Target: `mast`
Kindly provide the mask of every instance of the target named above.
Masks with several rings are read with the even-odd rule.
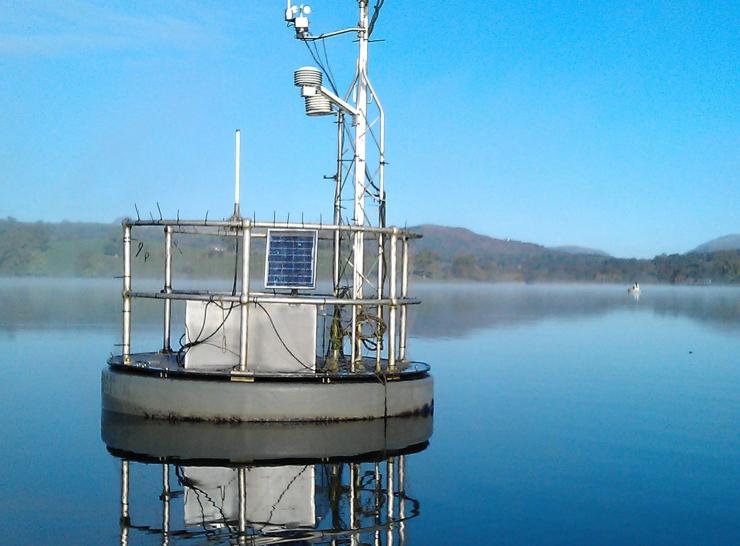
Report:
[[[359,15],[358,26],[314,35],[309,32],[311,7],[303,4],[297,6],[286,0],[285,21],[295,29],[295,37],[309,45],[317,41],[351,33],[357,35],[358,47],[355,76],[344,99],[323,86],[324,68],[318,59],[314,58],[321,68],[306,66],[295,71],[294,84],[301,89],[301,95],[305,101],[307,116],[337,115],[338,129],[338,146],[336,182],[334,200],[334,225],[342,224],[341,209],[343,183],[352,180],[353,198],[351,225],[358,227],[372,226],[373,222],[367,212],[367,195],[378,201],[377,227],[385,227],[385,212],[384,159],[385,135],[384,112],[381,102],[368,77],[368,47],[372,21],[376,19],[382,2],[377,4],[371,19],[369,11],[369,0],[357,0]],[[364,300],[373,282],[370,278],[374,264],[367,268],[365,262],[365,232],[358,230],[351,233],[351,293],[354,300]],[[353,305],[351,321],[351,361],[353,371],[355,363],[362,359],[363,342],[362,324],[375,320],[378,331],[382,331],[383,315],[379,305],[373,319],[369,309]],[[377,287],[372,297],[382,298],[386,267],[384,251],[384,235],[380,233],[377,237],[378,246]],[[338,295],[343,275],[340,271],[340,242],[338,231],[334,240],[334,292]],[[344,174],[345,145],[351,146],[352,171]],[[346,115],[350,115],[354,133],[344,140],[344,129],[350,127],[346,122]],[[378,355],[383,340],[378,339]],[[368,157],[368,143],[373,148]],[[373,139],[367,142],[368,132]],[[372,105],[373,114],[368,113]],[[379,135],[373,132],[379,128]]]
[[[360,17],[358,34],[359,50],[357,65],[357,74],[358,74],[355,125],[355,155],[354,178],[354,223],[358,226],[365,225],[365,183],[367,116],[367,75],[368,53],[368,19],[367,0],[359,0]],[[354,234],[354,253],[353,295],[354,299],[361,299],[363,295],[364,257],[364,234],[360,231]]]
[[[354,225],[359,226],[365,225],[365,189],[367,117],[367,75],[368,53],[368,19],[367,0],[358,0],[359,8],[359,16],[357,73],[355,131],[354,182]],[[364,234],[361,230],[353,234],[353,299],[363,299],[363,285],[365,276],[364,265]],[[352,311],[353,346],[351,353],[352,364],[362,358],[361,325],[358,319],[358,312],[363,309],[353,306]]]

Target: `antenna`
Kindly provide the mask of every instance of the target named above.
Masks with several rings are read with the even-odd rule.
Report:
[[[240,131],[238,128],[235,133],[235,185],[233,218],[237,219],[240,218]]]

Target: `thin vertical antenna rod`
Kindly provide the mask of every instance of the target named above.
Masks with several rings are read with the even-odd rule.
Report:
[[[234,205],[233,218],[240,218],[240,146],[240,130],[237,129],[235,133],[235,182]]]

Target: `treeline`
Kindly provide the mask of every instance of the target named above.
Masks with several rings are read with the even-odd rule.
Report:
[[[47,225],[39,222],[31,224],[17,222],[11,218],[0,220],[0,274],[7,275],[40,275],[46,271],[44,256],[49,247],[50,239],[50,231]]]
[[[551,282],[555,281],[572,282],[629,283],[636,281],[645,283],[652,282],[676,284],[731,284],[740,283],[740,250],[705,253],[659,255],[652,259],[624,259],[591,255],[574,255],[555,252],[526,256],[509,255],[480,257],[469,253],[459,254],[450,259],[446,259],[433,251],[423,249],[413,257],[413,274],[418,277],[435,280],[447,280],[451,279],[496,282],[508,281],[517,282]]]
[[[533,250],[527,247],[521,252],[484,252],[438,253],[428,248],[415,249],[412,242],[411,271],[415,277],[432,280],[454,280],[500,282],[593,282],[608,283],[655,282],[677,284],[740,284],[740,251],[662,255],[649,259],[622,259],[604,256]],[[0,276],[64,276],[109,277],[121,274],[121,228],[118,224],[60,223],[27,223],[8,218],[0,221]],[[234,272],[234,238],[204,237],[176,238],[174,269],[178,276],[228,278]],[[163,256],[161,228],[137,229],[133,246],[135,271],[138,276],[161,277]],[[330,247],[322,243],[319,275],[327,279],[331,272],[326,265]],[[262,261],[254,259],[254,274],[261,274]],[[257,246],[254,250],[258,257],[265,251]]]
[[[8,218],[0,221],[0,276],[101,277],[113,277],[121,274],[122,232],[120,224],[101,224],[68,222],[54,223],[25,223]],[[175,272],[186,277],[221,277],[233,274],[234,262],[233,251],[234,239],[227,241],[222,238],[198,238],[188,237],[186,242],[181,242],[173,251],[175,255],[174,264]],[[164,253],[162,228],[140,228],[135,231],[132,245],[133,265],[136,274],[145,277],[157,277],[162,275]]]

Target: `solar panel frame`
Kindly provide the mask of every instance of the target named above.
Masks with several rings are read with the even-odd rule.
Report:
[[[312,290],[316,288],[316,261],[318,242],[318,231],[307,229],[268,229],[266,246],[264,284],[265,288],[272,289],[301,289]],[[290,254],[283,256],[283,265],[290,265],[287,271],[279,273],[271,270],[271,265],[278,266],[280,257],[277,253],[281,251],[296,251],[295,242],[284,244],[291,239],[300,239],[303,244],[310,242],[310,254],[302,250],[299,254]],[[297,277],[291,275],[297,275],[303,279],[310,278],[296,283]],[[296,265],[295,258],[301,258],[301,262]],[[305,259],[310,257],[310,262]],[[304,266],[301,270],[300,266]]]

